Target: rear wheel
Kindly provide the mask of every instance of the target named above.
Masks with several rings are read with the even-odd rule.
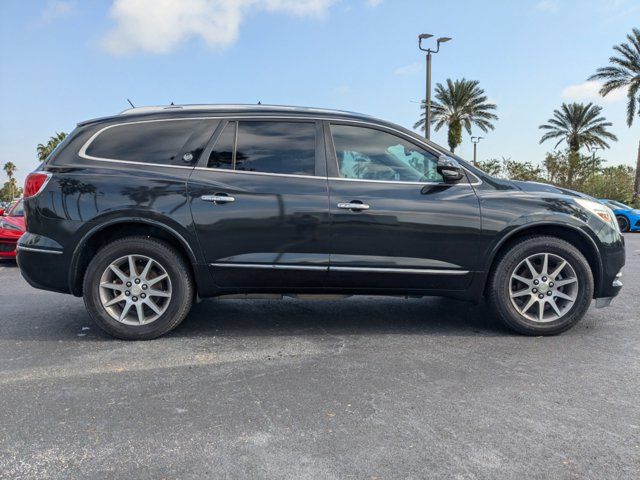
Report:
[[[155,338],[175,328],[189,312],[192,302],[194,289],[190,271],[186,263],[175,249],[161,241],[146,237],[127,237],[108,244],[97,253],[87,268],[83,285],[84,298],[87,309],[94,320],[105,331],[118,338],[134,340]]]
[[[624,216],[620,215],[616,217],[617,221],[621,232],[629,232],[630,228],[630,224],[629,220]]]
[[[567,242],[558,238],[541,236],[526,238],[512,246],[500,256],[490,278],[488,289],[489,302],[504,323],[520,333],[531,335],[553,335],[567,330],[577,323],[584,315],[589,307],[593,293],[593,277],[587,260],[577,249]]]

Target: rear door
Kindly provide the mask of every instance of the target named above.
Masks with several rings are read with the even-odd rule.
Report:
[[[455,290],[466,289],[478,264],[477,246],[481,230],[479,201],[468,179],[454,185],[445,185],[436,170],[438,154],[418,144],[411,138],[393,130],[382,127],[344,122],[332,122],[327,127],[328,172],[329,176],[331,226],[331,261],[328,285],[348,289]]]
[[[328,190],[322,124],[313,120],[277,120],[236,118],[223,121],[189,181],[188,190],[193,218],[201,248],[217,285],[221,287],[294,291],[298,287],[321,285],[325,281],[329,261],[329,245]]]

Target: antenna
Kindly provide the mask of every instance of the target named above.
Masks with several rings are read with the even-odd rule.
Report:
[[[132,108],[135,108],[134,104],[132,103],[130,99],[127,98],[127,102],[131,105]]]

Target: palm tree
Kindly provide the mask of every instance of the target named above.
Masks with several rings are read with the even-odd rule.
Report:
[[[447,78],[446,87],[438,83],[435,89],[435,100],[431,106],[431,121],[435,126],[436,132],[446,124],[448,128],[448,144],[452,152],[461,144],[463,126],[471,136],[471,129],[474,124],[484,132],[495,129],[491,121],[499,119],[493,112],[497,108],[495,104],[488,103],[488,99],[483,89],[479,87],[479,82],[475,80],[468,80],[464,79],[453,81]],[[423,102],[421,107],[425,112],[422,113],[421,118],[413,127],[425,130],[426,102]]]
[[[627,88],[627,125],[631,128],[636,112],[640,117],[640,29],[635,28],[627,36],[628,43],[622,43],[612,48],[620,55],[609,57],[610,66],[598,68],[596,75],[591,75],[590,80],[606,80],[600,91],[601,96],[605,96],[614,90],[621,88]],[[634,185],[634,202],[640,201],[640,142],[639,142]]]
[[[560,110],[554,110],[552,118],[548,120],[546,124],[540,125],[539,129],[546,130],[539,143],[552,139],[559,139],[554,148],[565,140],[571,153],[577,153],[581,147],[585,146],[589,149],[593,147],[604,148],[609,148],[608,140],[617,141],[617,137],[606,129],[613,125],[600,115],[602,107],[590,103],[586,105],[581,103],[573,103],[569,104],[563,103]]]
[[[46,144],[38,144],[37,149],[37,156],[40,162],[45,160],[51,153],[55,149],[57,145],[63,141],[67,135],[65,132],[56,132],[55,136],[50,137]]]
[[[9,189],[11,200],[13,200],[14,196],[14,186],[13,175],[14,175],[17,168],[13,162],[7,162],[3,167],[3,169],[7,175],[9,179]]]

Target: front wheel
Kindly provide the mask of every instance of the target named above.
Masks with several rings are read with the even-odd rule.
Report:
[[[592,273],[587,261],[580,251],[564,240],[552,237],[535,236],[526,238],[515,244],[499,257],[490,277],[488,288],[489,301],[494,310],[505,324],[520,333],[530,335],[553,335],[566,331],[578,322],[588,310],[593,294],[594,285]]]
[[[100,249],[88,266],[84,279],[83,290],[85,305],[92,318],[105,331],[115,337],[130,340],[140,340],[156,338],[173,329],[181,322],[190,310],[194,293],[193,281],[187,264],[176,250],[164,242],[148,237],[128,237],[113,242]]]
[[[620,215],[615,217],[618,223],[621,232],[629,232],[630,228],[630,223],[628,219],[624,216]]]

